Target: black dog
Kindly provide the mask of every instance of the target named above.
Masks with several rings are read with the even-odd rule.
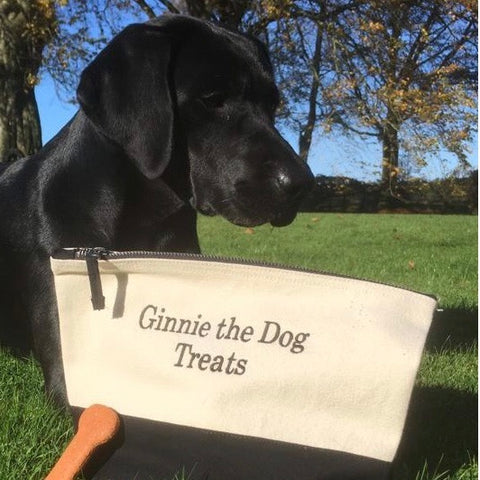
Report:
[[[101,246],[118,250],[142,249],[191,252],[199,252],[196,230],[196,211],[209,215],[219,214],[237,225],[252,226],[268,222],[276,226],[287,225],[294,219],[301,199],[312,184],[312,174],[273,127],[273,117],[279,100],[266,50],[259,41],[189,17],[167,15],[149,23],[132,25],[121,32],[83,72],[77,94],[81,108],[69,124],[37,154],[4,167],[0,179],[0,342],[21,351],[33,349],[42,366],[48,391],[60,402],[65,401],[56,311],[49,258],[59,248],[67,246]]]

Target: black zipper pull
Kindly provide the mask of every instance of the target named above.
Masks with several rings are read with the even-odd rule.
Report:
[[[106,257],[108,251],[102,247],[88,248],[85,253],[85,257],[90,284],[92,305],[94,310],[101,310],[105,308],[105,298],[103,294],[100,274],[98,266],[98,260]]]

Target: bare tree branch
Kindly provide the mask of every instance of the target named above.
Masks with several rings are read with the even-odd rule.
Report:
[[[134,0],[135,2],[148,17],[152,19],[156,17],[157,16],[152,8],[143,0]],[[166,3],[164,2],[162,1],[162,3]]]

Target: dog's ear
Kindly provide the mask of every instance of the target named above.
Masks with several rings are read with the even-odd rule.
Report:
[[[171,55],[171,38],[158,26],[143,24],[135,24],[128,27],[115,37],[82,73],[77,95],[81,107],[91,121],[109,138],[119,144],[146,177],[152,179],[160,176],[168,164],[172,153],[173,137],[173,108],[169,82],[169,62]]]

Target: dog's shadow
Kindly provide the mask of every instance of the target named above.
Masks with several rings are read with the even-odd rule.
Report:
[[[438,386],[417,386],[414,390],[401,443],[394,464],[392,479],[397,480],[414,480],[426,463],[430,474],[448,471],[452,473],[459,469],[462,465],[471,463],[477,452],[478,406],[478,394],[464,389],[449,388]],[[437,312],[426,345],[426,352],[435,354],[437,352],[474,351],[478,341],[477,310],[445,310]]]

